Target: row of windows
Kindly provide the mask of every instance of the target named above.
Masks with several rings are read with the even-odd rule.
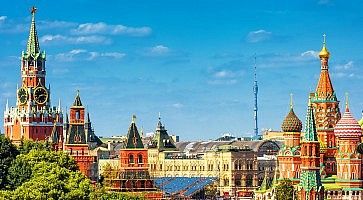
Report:
[[[190,170],[192,171],[196,171],[198,170],[203,171],[207,170],[208,171],[220,170],[220,168],[218,165],[216,170],[214,167],[216,167],[212,164],[208,164],[206,169],[205,166],[199,166],[199,170],[198,167],[194,165],[190,166]],[[171,170],[180,171],[180,170],[187,171],[189,170],[189,166],[185,165],[186,166],[172,165],[167,165],[166,168],[167,171]],[[243,170],[243,166],[245,165],[240,164],[236,164],[234,170]],[[244,166],[246,166],[246,170],[253,170],[253,164],[251,163],[249,163]],[[222,169],[224,171],[228,171],[229,169],[229,164],[223,164]],[[157,170],[156,168],[156,164],[150,164],[151,171],[152,170]],[[159,169],[159,170],[163,170],[162,165],[161,163]],[[263,167],[258,169],[261,170],[259,171],[266,169]],[[270,170],[273,170],[273,167],[269,167]]]

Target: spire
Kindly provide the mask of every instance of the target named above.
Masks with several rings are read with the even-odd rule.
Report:
[[[258,134],[258,90],[257,73],[256,56],[256,54],[255,53],[254,60],[254,85],[253,89],[254,95],[254,122],[255,124],[254,133],[257,138]]]
[[[323,45],[322,49],[319,54],[319,57],[322,58],[329,58],[330,54],[326,47],[326,34],[323,34]]]
[[[29,36],[27,46],[27,54],[35,57],[40,51],[40,49],[38,39],[35,22],[35,14],[37,10],[38,9],[33,6],[31,10],[32,19],[31,23]]]
[[[7,98],[6,103],[6,111],[10,110],[9,109],[9,103]]]
[[[73,106],[79,106],[77,107],[83,106],[80,98],[80,94],[79,90],[77,90],[77,94],[74,101]]]
[[[268,172],[269,171],[265,170],[264,178],[261,184],[260,190],[263,191],[265,191],[269,189],[268,176]]]
[[[136,122],[136,117],[134,114],[132,117],[132,121],[128,131],[127,138],[126,149],[136,149],[134,148],[143,149],[144,147],[144,146],[141,139],[140,135],[137,129]]]
[[[58,109],[57,107],[58,112],[61,112],[61,101],[59,97],[58,105]]]
[[[66,124],[70,124],[69,123],[68,113],[66,111]]]
[[[90,115],[88,111],[87,110],[87,114],[86,123],[90,123]]]
[[[293,109],[293,95],[294,94],[290,93],[290,109]]]
[[[345,112],[349,112],[349,95],[347,91],[345,94],[345,102],[346,100],[345,105]]]
[[[308,141],[318,141],[318,139],[315,124],[314,114],[313,107],[311,103],[311,99],[309,96],[308,108],[307,112],[305,128],[305,132],[303,136],[303,140]]]
[[[162,130],[164,128],[161,122],[161,114],[159,111],[159,114],[157,126],[156,130]]]

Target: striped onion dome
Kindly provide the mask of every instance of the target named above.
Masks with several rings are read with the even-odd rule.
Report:
[[[334,129],[334,132],[337,137],[361,137],[362,135],[362,131],[361,127],[358,123],[356,119],[354,118],[350,112],[348,105],[347,103],[346,107],[345,112],[340,120],[339,120]]]

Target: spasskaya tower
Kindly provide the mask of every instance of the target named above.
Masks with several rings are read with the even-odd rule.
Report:
[[[46,56],[45,51],[41,51],[39,44],[36,28],[35,17],[36,9],[34,6],[31,11],[32,18],[26,50],[21,53],[21,87],[17,87],[17,99],[15,107],[9,107],[8,102],[7,102],[4,114],[4,131],[6,136],[12,140],[15,144],[19,144],[22,139],[36,140],[43,141],[49,139],[54,126],[60,134],[62,131],[63,117],[59,102],[58,107],[52,107],[50,100],[50,86],[46,88],[46,67],[45,69]],[[60,135],[59,140],[63,140],[63,136]]]

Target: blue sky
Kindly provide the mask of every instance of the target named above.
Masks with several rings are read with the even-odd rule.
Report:
[[[327,34],[327,46],[331,53],[330,66],[331,77],[339,100],[344,101],[344,93],[349,91],[351,110],[356,118],[360,118],[363,107],[363,94],[361,88],[363,77],[362,68],[363,2],[353,1],[349,4],[339,1],[320,0],[314,1],[198,1],[194,0],[156,1],[123,1],[69,0],[53,2],[43,0],[2,3],[0,10],[0,70],[0,102],[3,110],[7,98],[11,105],[15,105],[16,84],[20,82],[20,53],[24,50],[30,24],[30,7],[34,5],[38,8],[36,17],[41,49],[47,51],[47,83],[51,83],[51,98],[54,106],[61,98],[64,111],[72,104],[77,88],[81,93],[82,100],[89,110],[96,134],[103,136],[126,134],[133,113],[137,115],[137,125],[146,132],[152,132],[155,128],[159,111],[169,133],[180,135],[182,140],[214,139],[224,133],[230,133],[237,136],[250,135],[253,131],[253,55],[257,53],[257,61],[259,85],[259,119],[260,129],[269,128],[280,131],[280,125],[289,108],[289,94],[294,93],[295,111],[304,122],[308,93],[315,90],[321,65],[315,54],[321,49],[323,32]]]

